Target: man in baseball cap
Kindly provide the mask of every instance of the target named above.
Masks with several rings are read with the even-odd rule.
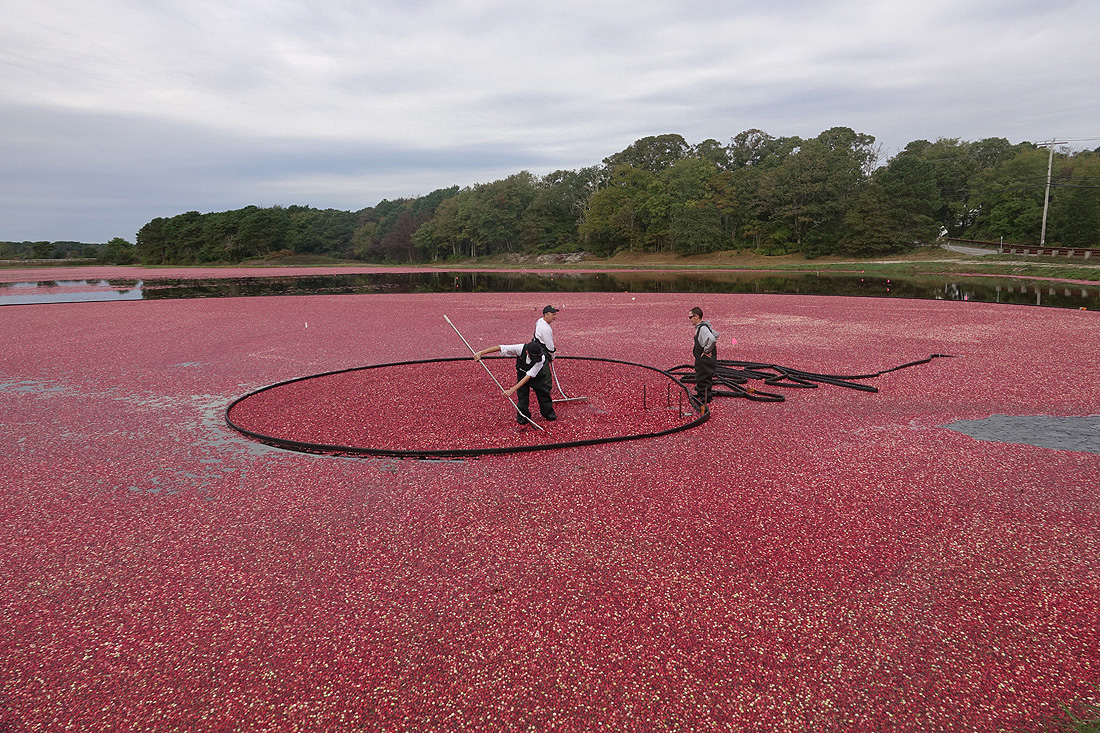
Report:
[[[537,320],[534,333],[534,338],[542,343],[546,351],[548,361],[552,359],[555,353],[555,347],[551,325],[554,321],[559,310],[551,305],[546,305],[542,311],[543,315]]]

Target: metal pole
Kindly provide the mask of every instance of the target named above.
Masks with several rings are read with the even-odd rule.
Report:
[[[520,416],[525,418],[529,423],[540,430],[544,429],[534,422],[533,419],[523,414],[516,403],[509,395],[507,398]],[[456,333],[471,352],[476,357],[476,352],[458,330],[447,316],[444,315],[445,320],[454,329]],[[503,394],[504,389],[496,378],[482,360],[478,360]]]
[[[1040,246],[1045,246],[1045,239],[1047,223],[1047,216],[1049,204],[1049,196],[1052,173],[1052,165],[1054,149],[1054,142],[1050,142],[1050,148],[1048,160],[1048,167],[1044,202]]]
[[[1054,148],[1055,145],[1062,144],[1069,141],[1062,141],[1053,140],[1045,144],[1050,146],[1050,152],[1048,158],[1048,168],[1045,194],[1041,234],[1040,247],[1045,246],[1045,240],[1047,220],[1047,216],[1049,205],[1049,193],[1051,185],[1052,173],[1052,167]]]

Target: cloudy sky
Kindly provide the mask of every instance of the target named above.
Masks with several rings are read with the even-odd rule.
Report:
[[[356,210],[390,199],[496,180],[525,169],[538,174],[593,165],[644,136],[679,132],[690,144],[713,138],[724,144],[744,129],[759,128],[774,136],[811,136],[840,125],[875,136],[886,160],[914,139],[1003,137],[1014,142],[1069,139],[1078,150],[1100,146],[1100,4],[1093,0],[925,0],[773,0],[221,0],[0,0],[0,241],[134,239],[138,228],[157,216],[290,204]]]

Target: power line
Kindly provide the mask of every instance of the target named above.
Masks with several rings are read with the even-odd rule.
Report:
[[[1049,144],[1058,144],[1070,142],[1100,141],[1100,137],[1085,137],[1083,138],[1067,138],[1062,141],[1055,141]],[[1045,145],[1046,143],[1042,143]]]

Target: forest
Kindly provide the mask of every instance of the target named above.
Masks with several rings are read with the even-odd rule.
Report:
[[[691,145],[678,133],[645,137],[591,167],[535,175],[524,170],[499,181],[437,190],[425,196],[387,201],[355,212],[299,206],[255,207],[206,214],[195,211],[152,220],[142,227],[129,254],[114,239],[108,256],[129,256],[146,265],[232,263],[292,253],[380,263],[424,263],[488,256],[584,251],[600,257],[630,250],[688,255],[724,250],[744,250],[762,254],[873,256],[906,251],[944,236],[1019,244],[1039,244],[1047,205],[1045,240],[1048,245],[1100,248],[1100,149],[1080,152],[1029,142],[1011,144],[1005,139],[915,141],[884,162],[873,136],[836,126],[812,138],[775,137],[755,128],[739,133],[724,144],[712,139]]]
[[[0,241],[0,261],[54,260],[77,261],[101,264],[134,264],[136,260],[135,246],[119,236],[104,244],[69,241]]]

